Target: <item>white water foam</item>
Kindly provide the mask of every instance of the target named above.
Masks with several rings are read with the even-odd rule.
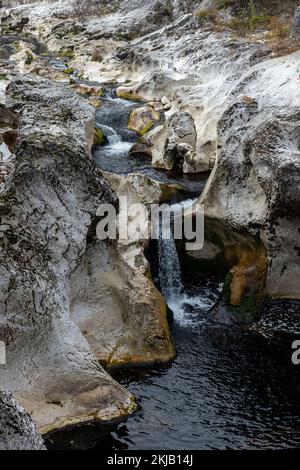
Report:
[[[176,244],[172,233],[170,239],[163,239],[161,235],[158,245],[159,273],[159,277],[161,290],[168,306],[173,313],[175,322],[182,327],[189,327],[194,325],[198,325],[205,320],[204,315],[200,315],[200,312],[204,314],[212,308],[218,299],[218,294],[212,295],[212,294],[205,296],[205,289],[203,289],[203,295],[195,296],[190,296],[185,292],[182,280],[180,262]],[[171,207],[175,217],[184,211],[189,210],[198,199],[191,199],[181,203],[173,204]]]
[[[132,147],[134,144],[133,142],[129,142],[122,140],[122,137],[111,127],[104,125],[102,125],[98,127],[102,130],[108,141],[108,143],[105,147],[105,152],[106,154],[115,155],[121,155],[129,152]]]
[[[3,157],[3,161],[7,161],[12,155],[12,154],[9,149],[7,145],[3,142],[0,146],[0,153],[1,153]]]

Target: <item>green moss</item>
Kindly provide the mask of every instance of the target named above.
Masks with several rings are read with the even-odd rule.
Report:
[[[33,54],[29,51],[26,51],[26,55],[27,57],[25,61],[26,65],[30,65],[33,62],[34,58]]]
[[[96,97],[103,97],[104,95],[105,94],[103,89],[100,89],[98,93],[97,92]]]
[[[4,74],[0,74],[0,80],[7,80],[8,78],[7,79],[7,75]]]
[[[154,122],[150,122],[139,132],[140,136],[144,136],[147,133],[153,128],[154,124]]]
[[[204,10],[196,12],[196,16],[201,19],[204,19],[214,21],[216,20],[217,14],[216,10],[211,9],[207,9],[205,10]]]
[[[94,138],[94,145],[105,145],[107,142],[107,138],[104,134],[102,130],[97,127],[95,127]]]
[[[19,42],[18,41],[14,41],[12,44],[14,48],[17,52],[20,52],[21,51],[21,47]]]
[[[74,51],[70,50],[65,50],[59,53],[59,57],[64,58],[73,59],[75,55],[74,56]]]
[[[16,234],[11,230],[7,230],[5,233],[5,236],[8,241],[11,245],[15,245],[18,241],[18,238]]]
[[[223,298],[225,302],[227,305],[231,305],[231,286],[233,279],[233,273],[231,272],[229,272],[226,277],[225,280],[223,290]]]
[[[70,67],[66,69],[65,68],[64,73],[67,75],[72,75],[74,73],[75,69],[71,67]]]
[[[133,93],[133,92],[120,91],[119,93],[118,91],[118,97],[124,99],[134,101],[142,100],[141,99],[138,95]]]

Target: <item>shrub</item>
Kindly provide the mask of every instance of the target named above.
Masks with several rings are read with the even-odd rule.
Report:
[[[270,27],[271,19],[272,17],[268,14],[266,10],[259,12],[257,9],[253,0],[251,0],[247,9],[243,10],[239,15],[226,23],[227,26],[236,31],[242,35],[244,35],[250,32],[253,32],[259,29],[266,29]]]
[[[201,19],[205,19],[206,20],[215,22],[218,18],[218,13],[216,10],[208,9],[206,10],[204,10],[196,12],[196,16]]]

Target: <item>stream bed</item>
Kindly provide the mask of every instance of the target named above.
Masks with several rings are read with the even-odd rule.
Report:
[[[119,449],[148,450],[265,449],[287,449],[300,447],[300,366],[294,366],[291,361],[291,345],[293,337],[299,337],[299,327],[292,333],[287,332],[276,335],[268,322],[270,334],[268,338],[253,331],[244,331],[218,326],[205,321],[204,311],[195,316],[195,324],[178,325],[174,319],[172,330],[178,356],[172,364],[151,369],[125,369],[121,371],[110,371],[116,379],[136,395],[140,409],[125,421],[109,425],[89,425],[50,436],[47,443],[49,449],[91,449],[105,451]],[[202,295],[202,299],[213,299],[218,289],[217,280],[205,278],[198,282],[198,286],[186,284],[187,289],[195,295]],[[299,324],[300,304],[286,303],[266,304],[265,313],[269,320],[274,310],[288,317],[292,311]]]
[[[208,313],[218,302],[222,288],[222,280],[208,275],[181,273],[176,247],[174,242],[158,247],[158,262],[166,271],[160,273],[160,287],[173,313],[172,331],[178,354],[172,364],[150,368],[130,368],[108,371],[122,384],[136,395],[139,406],[138,411],[126,420],[117,423],[86,425],[48,436],[47,445],[48,449],[93,449],[101,451],[119,449],[199,450],[206,449],[275,449],[300,448],[300,367],[292,364],[292,341],[300,336],[300,302],[272,302],[265,305],[261,322],[252,328],[245,329],[222,326],[210,322]],[[128,153],[137,135],[125,129],[130,111],[141,104],[117,99],[111,93],[107,93],[97,114],[96,122],[108,138],[108,144],[94,149],[93,156],[98,166],[104,170],[120,174],[141,173],[161,181],[181,183],[189,194],[199,195],[204,187],[208,175],[193,177],[178,177],[153,169],[148,156],[130,157]],[[172,262],[165,263],[169,256]]]

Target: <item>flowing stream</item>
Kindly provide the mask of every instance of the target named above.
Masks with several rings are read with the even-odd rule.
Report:
[[[63,449],[96,449],[102,450],[123,449],[281,449],[300,447],[300,367],[293,366],[291,359],[291,341],[300,334],[300,303],[266,303],[262,320],[256,327],[244,330],[214,324],[208,320],[208,313],[219,301],[223,279],[182,271],[175,241],[172,236],[169,240],[159,239],[156,254],[156,261],[158,265],[158,284],[173,315],[172,331],[178,354],[173,364],[147,369],[140,368],[110,371],[116,379],[135,394],[140,405],[139,410],[125,421],[109,425],[89,425],[53,435],[47,441],[48,448]],[[159,180],[173,182],[174,176],[152,169],[148,156],[129,157],[128,152],[137,135],[127,130],[127,122],[130,111],[140,104],[114,98],[113,93],[107,93],[97,114],[97,124],[109,139],[107,145],[96,147],[93,156],[98,165],[104,170],[122,174],[133,172],[145,173]],[[205,178],[187,179],[182,178],[174,179],[182,182],[190,193],[200,194],[205,183]],[[186,205],[191,204],[191,199],[181,204]]]

